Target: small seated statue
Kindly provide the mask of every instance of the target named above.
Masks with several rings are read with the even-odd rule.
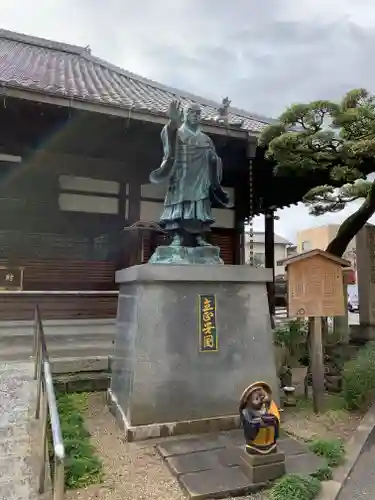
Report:
[[[246,389],[242,395],[240,403],[240,418],[244,431],[246,443],[246,452],[253,455],[258,454],[265,455],[276,451],[277,441],[279,434],[280,415],[276,404],[272,399],[272,391],[269,385],[264,382],[257,382],[252,384]]]

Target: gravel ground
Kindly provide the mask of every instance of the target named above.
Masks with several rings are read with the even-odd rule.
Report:
[[[92,441],[103,461],[105,474],[104,484],[89,487],[85,489],[68,491],[66,496],[67,500],[174,500],[186,500],[186,497],[180,488],[177,482],[164,464],[152,445],[148,443],[125,443],[119,430],[112,416],[108,411],[105,404],[105,396],[101,393],[91,394],[89,400],[89,407],[86,424],[92,435]],[[242,500],[267,500],[264,493],[242,497]]]
[[[123,438],[123,434],[116,424],[106,406],[104,393],[96,393],[89,396],[89,406],[86,423],[92,435],[92,440],[104,464],[105,480],[103,484],[68,492],[66,500],[142,500],[183,500],[187,498],[180,488],[176,480],[162,461],[154,447],[155,442],[131,443],[126,443]],[[317,416],[292,409],[288,409],[282,414],[283,428],[288,431],[303,439],[311,439],[318,436],[323,437],[336,437],[348,438],[359,423],[360,415],[349,416],[344,414],[332,415]],[[243,500],[267,500],[266,492],[242,497]]]

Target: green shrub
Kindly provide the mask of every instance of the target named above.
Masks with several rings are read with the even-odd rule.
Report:
[[[270,489],[269,494],[270,500],[313,500],[319,494],[321,487],[320,481],[316,478],[311,476],[304,476],[296,474],[290,474],[283,477]]]
[[[316,478],[321,481],[326,481],[331,480],[333,476],[333,472],[331,467],[327,464],[327,465],[321,467],[314,473],[310,475],[315,478]]]
[[[57,397],[57,405],[59,413],[62,434],[64,442],[66,459],[65,472],[65,485],[67,489],[73,489],[85,487],[91,484],[95,484],[101,482],[103,478],[103,471],[102,464],[99,458],[95,456],[95,449],[90,440],[90,434],[85,426],[83,414],[88,405],[88,394],[82,393],[78,394],[59,394]]]
[[[65,483],[67,489],[75,489],[85,487],[92,484],[96,484],[102,481],[102,463],[96,456],[76,457],[74,456],[67,459],[67,471]]]
[[[326,459],[329,467],[334,467],[339,465],[343,463],[345,455],[345,449],[343,444],[341,440],[335,439],[326,440],[324,439],[319,439],[312,441],[309,445],[310,450],[315,454]]]
[[[375,391],[375,343],[371,342],[361,349],[358,353],[357,357],[345,363],[343,373],[343,384],[342,393],[348,409],[350,410],[363,409],[367,407],[373,398]]]
[[[298,319],[289,319],[281,325],[276,327],[274,330],[274,340],[276,344],[291,348],[293,351],[293,348],[298,348],[299,344],[305,340],[307,336],[307,324],[304,320]]]
[[[283,347],[287,349],[287,356],[286,365],[290,362],[291,358],[298,358],[305,350],[307,334],[307,322],[300,319],[290,319],[281,325],[276,327],[274,330],[274,341],[275,345]]]

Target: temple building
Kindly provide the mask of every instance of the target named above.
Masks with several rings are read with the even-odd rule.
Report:
[[[264,151],[256,145],[259,133],[271,120],[220,104],[157,83],[128,72],[94,56],[89,49],[7,31],[0,29],[0,246],[2,299],[0,303],[0,320],[31,319],[35,303],[39,303],[45,319],[115,317],[118,292],[114,279],[116,269],[147,262],[154,249],[166,236],[149,226],[159,221],[165,186],[151,185],[148,179],[149,173],[159,166],[162,156],[160,132],[167,119],[166,113],[171,100],[177,98],[184,104],[194,102],[200,104],[203,115],[203,130],[210,135],[224,164],[223,184],[229,191],[234,201],[234,209],[214,208],[216,222],[210,235],[211,242],[219,246],[225,264],[244,264],[244,224],[255,214],[265,213],[265,266],[274,267],[273,210],[298,202],[306,191],[322,180],[315,177],[293,178],[274,177],[272,163],[264,159]]]

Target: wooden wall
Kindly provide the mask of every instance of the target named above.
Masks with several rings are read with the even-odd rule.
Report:
[[[159,166],[162,155],[160,139],[161,126],[85,113],[73,114],[68,110],[26,102],[7,100],[6,106],[0,109],[0,128],[5,131],[0,135],[0,153],[23,156],[20,164],[0,164],[0,264],[25,267],[24,289],[31,291],[115,291],[114,274],[118,268],[147,261],[153,249],[151,235],[126,234],[121,230],[140,219],[141,184],[147,184],[149,172]],[[117,297],[113,295],[66,295],[47,294],[35,294],[10,294],[1,296],[0,319],[29,319],[35,302],[39,300],[47,318],[85,317],[111,317],[115,315]],[[234,227],[230,229],[214,228],[211,237],[212,243],[221,247],[223,260],[228,264],[236,263],[235,243],[238,231]],[[235,160],[226,141],[217,145],[226,165]],[[224,182],[230,182],[230,168],[224,171]]]

